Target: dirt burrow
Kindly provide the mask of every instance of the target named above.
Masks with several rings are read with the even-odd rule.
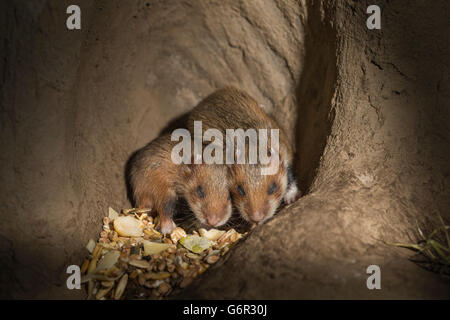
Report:
[[[417,1],[408,7],[382,0],[382,29],[369,31],[365,24],[367,3],[348,1],[134,1],[78,1],[82,11],[82,30],[70,31],[65,28],[67,1],[41,1],[30,4],[20,1],[0,3],[1,25],[1,133],[1,196],[3,222],[0,226],[0,253],[4,271],[1,276],[1,296],[36,298],[82,298],[84,293],[65,289],[66,266],[82,262],[84,244],[100,232],[102,218],[109,207],[129,207],[124,180],[124,166],[130,154],[158,135],[168,123],[189,111],[198,101],[217,88],[229,84],[243,88],[252,95],[283,125],[296,148],[297,178],[306,196],[256,230],[224,260],[210,269],[179,297],[205,298],[449,298],[449,283],[407,261],[408,252],[385,246],[380,240],[416,241],[416,220],[427,229],[437,222],[437,212],[449,220],[449,132],[450,114],[445,102],[450,98],[448,28],[449,4],[445,1]],[[365,268],[373,263],[382,267],[382,290],[367,290]]]

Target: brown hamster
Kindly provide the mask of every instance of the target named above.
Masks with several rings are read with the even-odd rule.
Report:
[[[234,164],[230,165],[231,177],[231,191],[234,204],[244,218],[248,221],[255,223],[261,223],[272,216],[283,200],[288,204],[294,202],[299,194],[294,176],[292,165],[293,157],[293,151],[284,132],[274,120],[266,114],[254,99],[245,92],[232,87],[225,87],[214,92],[199,103],[190,113],[188,120],[188,127],[191,133],[194,133],[194,121],[202,121],[202,133],[209,129],[218,129],[225,138],[227,129],[240,129],[246,130],[251,128],[256,129],[279,129],[279,149],[275,150],[279,153],[280,165],[275,175],[261,175],[261,164],[249,164],[247,160],[245,164]]]
[[[217,227],[226,223],[230,217],[232,212],[231,197],[229,192],[228,177],[228,171],[226,165],[188,164],[175,164],[171,158],[172,147],[179,142],[172,141],[169,133],[157,138],[135,153],[129,162],[129,180],[136,206],[155,208],[160,218],[160,229],[165,234],[170,233],[175,227],[173,220],[178,197],[183,197],[198,220],[202,223],[213,227]]]

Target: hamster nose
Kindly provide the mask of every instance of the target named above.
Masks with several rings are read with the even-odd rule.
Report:
[[[254,212],[250,215],[249,216],[250,220],[255,223],[257,223],[261,221],[264,217],[264,213],[261,211],[257,211],[255,212]]]
[[[207,222],[210,226],[214,226],[218,224],[220,221],[220,217],[215,215],[213,216],[208,216],[206,220],[207,220]]]

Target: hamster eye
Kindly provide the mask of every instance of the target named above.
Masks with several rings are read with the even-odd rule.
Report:
[[[238,191],[240,195],[245,196],[246,194],[242,186],[240,184],[237,188]]]
[[[197,189],[197,193],[200,198],[205,198],[205,196],[206,196],[204,191],[202,187],[200,186],[198,186]]]
[[[270,195],[274,193],[277,188],[277,184],[276,183],[272,183],[269,187],[267,191],[267,194]]]
[[[227,200],[231,200],[231,194],[229,191],[228,195]]]

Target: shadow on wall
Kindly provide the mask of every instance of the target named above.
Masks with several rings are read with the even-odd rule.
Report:
[[[305,29],[305,48],[304,67],[297,90],[298,112],[296,135],[296,153],[295,157],[296,165],[296,171],[299,187],[304,194],[308,192],[312,184],[331,129],[334,115],[331,105],[336,77],[336,32],[323,18],[321,11],[327,8],[320,8],[320,3],[314,3],[308,2],[307,7],[308,17]]]

